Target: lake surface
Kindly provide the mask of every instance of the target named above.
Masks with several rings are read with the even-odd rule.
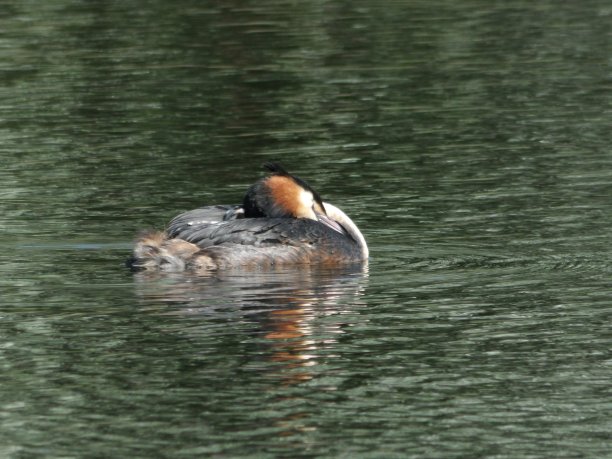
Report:
[[[92,2],[50,0],[45,2],[1,2],[0,221],[0,456],[4,458],[273,458],[612,458],[612,251],[612,150],[612,8],[609,2],[360,1]],[[240,202],[245,189],[263,174],[261,163],[277,159],[354,218],[369,242],[371,257],[367,266],[332,270],[300,268],[258,273],[222,272],[204,276],[131,273],[123,266],[138,230],[163,227],[177,213],[207,204]]]

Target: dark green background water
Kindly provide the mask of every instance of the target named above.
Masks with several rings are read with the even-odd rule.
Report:
[[[359,457],[364,458],[612,458],[611,248],[612,206],[612,7],[609,1],[242,1],[46,1],[0,2],[0,456],[8,459],[41,458]],[[135,234],[143,228],[162,228],[175,213],[206,204],[238,202],[247,186],[261,176],[260,163],[276,158],[317,188],[325,199],[345,209],[364,231],[372,250],[369,266],[362,272],[300,269],[256,274],[225,273],[207,278],[132,275],[123,266]]]

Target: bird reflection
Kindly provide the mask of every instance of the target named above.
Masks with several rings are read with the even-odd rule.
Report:
[[[191,316],[196,315],[235,318],[247,317],[257,322],[268,346],[267,359],[285,364],[280,373],[284,374],[284,384],[290,384],[310,379],[307,367],[316,365],[316,351],[335,342],[333,335],[341,333],[342,324],[319,326],[315,319],[328,315],[342,314],[359,307],[367,279],[367,265],[360,264],[338,268],[295,268],[257,272],[249,271],[221,271],[204,276],[184,273],[160,273],[146,271],[135,274],[137,294],[145,303],[144,307],[159,311],[160,304],[165,306],[164,314]],[[299,367],[306,369],[301,374],[293,371]],[[326,335],[325,340],[317,337],[322,334]]]
[[[137,292],[143,301],[143,307],[159,313],[162,306],[164,314],[223,318],[232,323],[244,322],[246,318],[256,326],[246,339],[256,348],[249,351],[250,365],[255,365],[258,379],[272,382],[271,391],[279,391],[279,402],[286,401],[289,394],[283,394],[283,389],[311,380],[322,372],[316,370],[321,358],[330,359],[337,344],[337,337],[343,333],[350,313],[356,313],[364,304],[362,298],[368,277],[367,264],[338,268],[307,268],[254,272],[224,271],[210,274],[205,277],[182,273],[158,273],[145,271],[135,274]],[[277,425],[285,436],[309,428],[307,424],[308,413],[294,412],[275,420]],[[237,334],[245,333],[243,328],[232,332]],[[337,319],[326,320],[330,316],[337,316]]]

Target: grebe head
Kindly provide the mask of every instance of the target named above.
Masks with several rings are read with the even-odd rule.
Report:
[[[249,188],[243,200],[244,213],[247,218],[267,217],[274,218],[306,218],[319,221],[321,216],[326,216],[325,208],[322,200],[318,193],[303,180],[290,174],[279,163],[265,163],[264,167],[272,174],[260,180]]]
[[[260,180],[250,187],[243,200],[244,218],[304,218],[317,221],[342,234],[346,235],[355,241],[360,247],[363,259],[367,259],[369,254],[365,239],[356,225],[343,211],[329,203],[324,203],[318,193],[303,180],[290,174],[279,163],[265,163],[264,167],[272,174]]]

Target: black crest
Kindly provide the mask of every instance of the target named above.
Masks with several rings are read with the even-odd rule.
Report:
[[[287,171],[280,163],[274,162],[267,162],[263,164],[264,168],[276,175],[291,176]]]

